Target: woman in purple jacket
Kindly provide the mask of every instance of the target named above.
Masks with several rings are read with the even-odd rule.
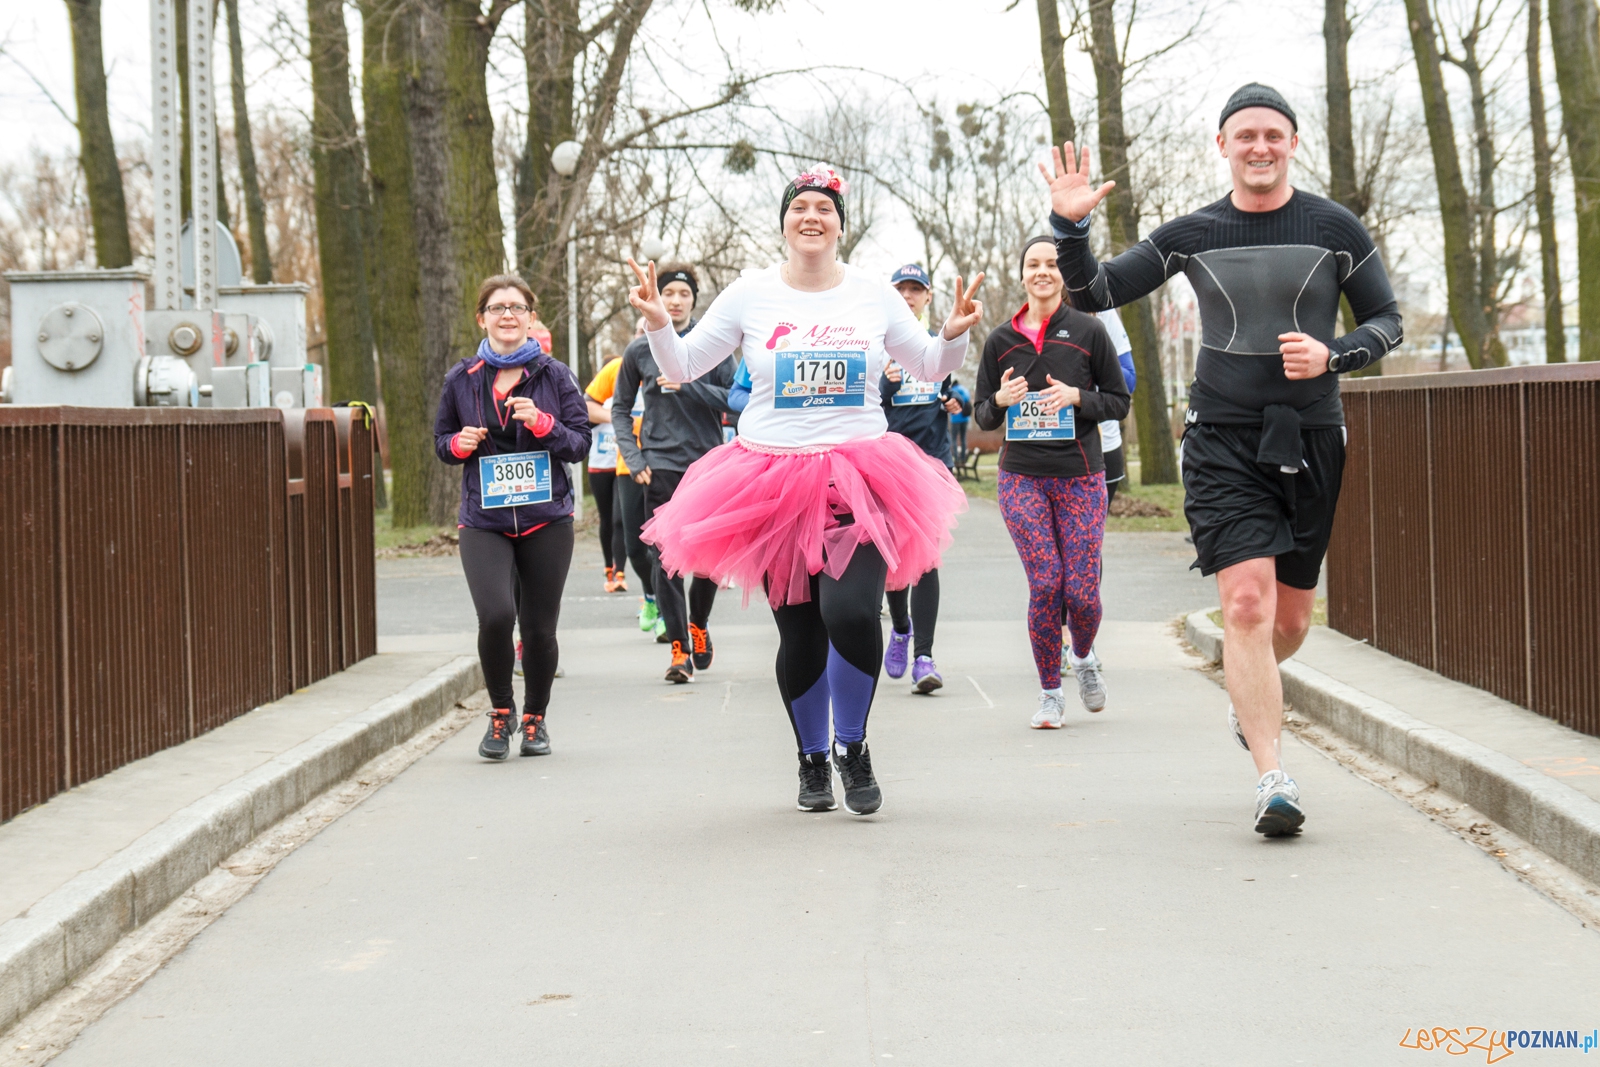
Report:
[[[479,620],[479,655],[493,710],[479,755],[496,760],[507,758],[511,731],[521,731],[521,756],[549,754],[550,748],[545,716],[558,659],[557,629],[562,595],[573,552],[573,494],[565,463],[582,461],[591,445],[587,408],[572,373],[527,336],[527,323],[536,299],[526,282],[514,275],[496,275],[479,286],[476,322],[487,334],[474,355],[459,362],[446,374],[434,430],[437,456],[446,463],[464,465],[458,523],[460,557]],[[521,720],[515,719],[513,628],[520,622],[526,695]]]

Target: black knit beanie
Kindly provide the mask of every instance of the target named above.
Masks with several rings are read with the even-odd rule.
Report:
[[[1219,131],[1225,123],[1228,117],[1241,110],[1252,107],[1265,107],[1279,112],[1289,119],[1296,133],[1298,132],[1298,125],[1295,113],[1283,96],[1275,89],[1258,83],[1252,82],[1238,88],[1230,97],[1221,114],[1219,121]]]

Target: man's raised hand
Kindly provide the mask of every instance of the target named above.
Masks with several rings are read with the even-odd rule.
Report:
[[[671,319],[666,309],[658,287],[656,267],[652,260],[647,265],[647,270],[641,268],[631,257],[626,261],[639,280],[639,285],[629,290],[628,297],[630,304],[638,310],[646,321],[647,329],[654,331],[671,325]]]
[[[1060,149],[1052,148],[1054,174],[1041,163],[1039,169],[1049,186],[1052,212],[1077,223],[1090,214],[1117,183],[1109,181],[1096,188],[1091,188],[1089,175],[1090,149],[1085,145],[1080,161],[1070,140]]]
[[[963,289],[963,279],[958,276],[955,281],[955,294],[952,309],[943,330],[943,337],[947,340],[953,340],[967,331],[981,319],[983,312],[983,303],[972,299],[984,280],[984,274],[980,272],[969,288]]]

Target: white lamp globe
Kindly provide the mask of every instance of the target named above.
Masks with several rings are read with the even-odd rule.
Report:
[[[582,149],[580,143],[569,140],[559,143],[553,150],[551,156],[551,163],[556,172],[563,177],[569,177],[573,176],[577,168]]]
[[[666,244],[659,238],[651,237],[643,240],[639,247],[639,252],[646,261],[658,261],[665,257],[668,251]]]

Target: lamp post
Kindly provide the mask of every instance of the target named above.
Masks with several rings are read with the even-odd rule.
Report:
[[[566,242],[567,264],[568,346],[568,363],[575,380],[579,380],[578,354],[580,341],[577,295],[577,254],[575,238],[575,215],[569,224]],[[551,154],[551,165],[558,175],[565,179],[571,179],[576,172],[582,149],[577,141],[567,140],[556,145]],[[578,476],[579,464],[568,464],[569,483],[574,487],[575,521],[581,522],[583,517],[583,494]]]

